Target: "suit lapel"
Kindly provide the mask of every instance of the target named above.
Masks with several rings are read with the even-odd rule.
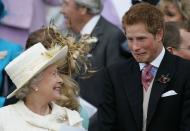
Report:
[[[91,35],[99,39],[98,40],[97,42],[92,44],[91,49],[90,53],[91,51],[92,53],[95,48],[96,48],[97,44],[99,44],[101,40],[103,35],[102,36],[104,29],[104,25],[105,21],[103,17],[100,17],[99,21],[98,22],[92,32]]]
[[[152,90],[150,96],[148,109],[147,118],[147,127],[148,127],[154,114],[158,104],[159,100],[161,97],[161,96],[168,84],[169,83],[164,83],[160,82],[160,79],[162,75],[167,76],[171,79],[174,74],[175,71],[174,66],[174,61],[172,56],[171,58],[171,56],[166,50],[166,53],[162,61],[158,70],[155,78],[153,83]]]
[[[95,36],[101,36],[101,34],[102,34],[104,30],[103,31],[104,26],[106,23],[105,19],[101,16],[99,20],[96,25],[91,34]]]
[[[123,75],[122,79],[124,83],[123,83],[127,97],[129,101],[130,106],[134,117],[138,128],[140,130],[142,130],[142,125],[143,111],[142,106],[143,108],[143,92],[141,82],[141,80],[140,75],[141,77],[140,69],[138,63],[134,62],[133,63],[130,67],[128,71],[127,72],[125,68],[124,70],[126,71],[125,75]],[[128,64],[127,66],[129,66]]]

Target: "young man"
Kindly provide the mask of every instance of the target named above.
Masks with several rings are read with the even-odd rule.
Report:
[[[104,76],[103,95],[102,102],[99,106],[98,112],[99,124],[99,130],[102,131],[181,131],[190,130],[190,77],[190,69],[189,71],[190,62],[182,59],[169,53],[164,49],[162,41],[164,33],[164,17],[160,10],[154,6],[149,4],[142,3],[134,6],[123,16],[123,25],[128,41],[128,45],[133,57],[124,63],[117,64],[105,69]]]

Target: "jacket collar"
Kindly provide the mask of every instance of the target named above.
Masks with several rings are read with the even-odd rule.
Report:
[[[52,102],[51,104],[52,106],[52,110],[51,114],[50,114],[43,116],[37,114],[28,109],[25,105],[23,101],[18,101],[14,106],[17,113],[28,123],[34,126],[41,128],[54,130],[58,130],[62,124],[68,125],[70,126],[74,126],[78,124],[82,121],[82,119],[77,111],[74,111],[69,109],[65,107],[61,107]]]
[[[160,53],[150,64],[157,68],[159,68],[160,65],[165,53],[165,48],[163,47],[161,52]],[[144,63],[139,63],[140,69],[141,71],[143,69],[146,64]]]

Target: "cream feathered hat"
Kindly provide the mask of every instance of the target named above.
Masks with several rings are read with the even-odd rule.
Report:
[[[10,98],[15,95],[15,93],[34,77],[35,75],[39,73],[50,65],[55,63],[59,61],[63,61],[64,62],[67,56],[68,48],[67,46],[62,47],[60,46],[55,46],[52,48],[48,50],[40,43],[38,43],[36,44],[22,53],[12,61],[5,67],[5,70],[11,79],[12,81],[16,86],[16,90],[15,90],[10,94],[6,97],[9,98]]]

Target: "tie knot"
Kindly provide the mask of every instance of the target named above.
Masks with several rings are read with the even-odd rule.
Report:
[[[146,65],[145,65],[143,69],[143,71],[150,71],[151,70],[153,66],[150,64]]]
[[[143,68],[143,70],[142,70],[142,75],[145,75],[146,77],[143,77],[147,79],[152,76],[151,75],[153,75],[152,71],[151,71],[153,66],[151,64],[147,65]],[[148,77],[148,78],[147,78]]]

